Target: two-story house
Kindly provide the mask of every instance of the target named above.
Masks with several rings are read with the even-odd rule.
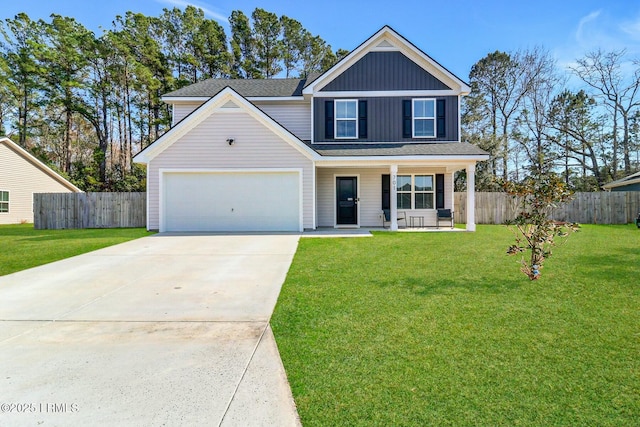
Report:
[[[162,99],[173,107],[173,127],[133,159],[147,166],[148,228],[163,231],[298,231],[320,227],[381,227],[384,209],[390,210],[391,230],[398,229],[398,212],[424,220],[424,225],[434,225],[438,208],[453,209],[453,184],[455,171],[466,170],[468,186],[466,228],[474,231],[474,174],[476,162],[488,159],[488,154],[475,146],[460,141],[460,98],[470,92],[468,85],[392,29],[385,26],[323,74],[313,78],[252,80],[209,79],[167,94]]]

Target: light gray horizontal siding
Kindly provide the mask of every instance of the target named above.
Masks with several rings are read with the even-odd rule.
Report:
[[[255,101],[252,103],[288,130],[302,140],[311,140],[311,103],[280,101]],[[199,101],[197,102],[182,102],[173,104],[173,117],[172,124],[173,126],[201,105],[203,103]]]
[[[173,126],[180,121],[203,103],[202,101],[198,101],[194,102],[190,102],[178,103],[173,104],[173,109],[172,126]]]
[[[446,90],[450,88],[400,52],[370,52],[324,87],[320,91],[377,91],[400,90]]]
[[[271,102],[255,101],[254,104],[259,108],[284,127],[299,138],[307,141],[311,139],[311,106],[310,102],[306,103],[294,102]]]
[[[33,193],[67,193],[71,191],[40,168],[2,143],[0,143],[0,191],[9,191],[9,213],[0,212],[0,224],[13,224],[23,222],[32,223],[34,219],[33,212]]]
[[[445,114],[446,128],[445,137],[437,138],[403,138],[403,100],[412,99],[408,97],[363,97],[357,99],[367,100],[367,125],[368,136],[366,139],[348,140],[325,139],[325,101],[333,101],[333,98],[314,98],[314,142],[338,142],[342,143],[363,142],[421,142],[446,141],[458,141],[458,96],[442,96],[434,99],[445,99]]]
[[[317,168],[317,219],[319,227],[333,227],[335,223],[335,175],[346,176],[359,176],[359,203],[360,227],[382,227],[382,176],[390,173],[388,168],[356,168],[352,169],[342,168]],[[441,168],[400,167],[397,175],[410,174],[430,174],[445,173],[445,207],[453,209],[452,202],[453,174],[447,173]],[[408,222],[410,215],[425,216],[425,225],[436,225],[436,209],[430,210],[405,210]]]
[[[292,147],[246,113],[237,113],[220,113],[212,115],[152,160],[149,165],[147,186],[148,194],[148,223],[150,229],[159,229],[159,169],[164,168],[204,169],[219,168],[237,169],[250,168],[301,168],[303,172],[303,227],[313,228],[313,163],[296,149]],[[230,147],[225,140],[232,136],[236,142]]]

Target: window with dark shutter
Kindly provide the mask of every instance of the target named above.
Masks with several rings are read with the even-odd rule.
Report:
[[[445,108],[446,104],[445,103],[445,99],[438,99],[436,108],[437,134],[437,138],[442,138],[446,137],[446,129]]]
[[[325,101],[325,139],[334,139],[334,101],[332,100],[330,101]]]
[[[412,109],[411,100],[403,100],[403,138],[412,138]]]
[[[358,103],[358,138],[367,138],[367,100],[360,100]]]

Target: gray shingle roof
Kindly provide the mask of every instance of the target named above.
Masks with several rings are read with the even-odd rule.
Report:
[[[474,145],[465,142],[459,143],[406,143],[374,144],[315,144],[305,141],[308,146],[323,156],[393,156],[446,155],[475,156],[488,155],[488,153]]]
[[[228,86],[244,97],[279,97],[302,96],[302,91],[307,79],[209,79],[185,87],[169,93],[165,94],[164,97],[210,97],[215,95],[223,89]]]

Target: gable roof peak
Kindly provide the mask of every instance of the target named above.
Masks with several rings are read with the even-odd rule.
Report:
[[[248,114],[261,123],[307,157],[312,158],[318,155],[309,148],[297,137],[256,106],[231,86],[227,85],[194,110],[148,146],[134,156],[133,161],[137,163],[147,164],[154,158],[217,111],[224,110],[237,110]]]
[[[399,51],[427,71],[462,95],[468,94],[471,90],[469,85],[436,61],[390,26],[385,25],[312,82],[307,84],[303,91],[303,95],[309,95],[320,90],[339,75],[368,53],[375,50],[394,50]]]
[[[17,155],[21,157],[26,161],[31,163],[37,168],[50,177],[73,192],[84,192],[49,166],[48,166],[28,151],[7,137],[0,137],[0,144],[4,145]]]

